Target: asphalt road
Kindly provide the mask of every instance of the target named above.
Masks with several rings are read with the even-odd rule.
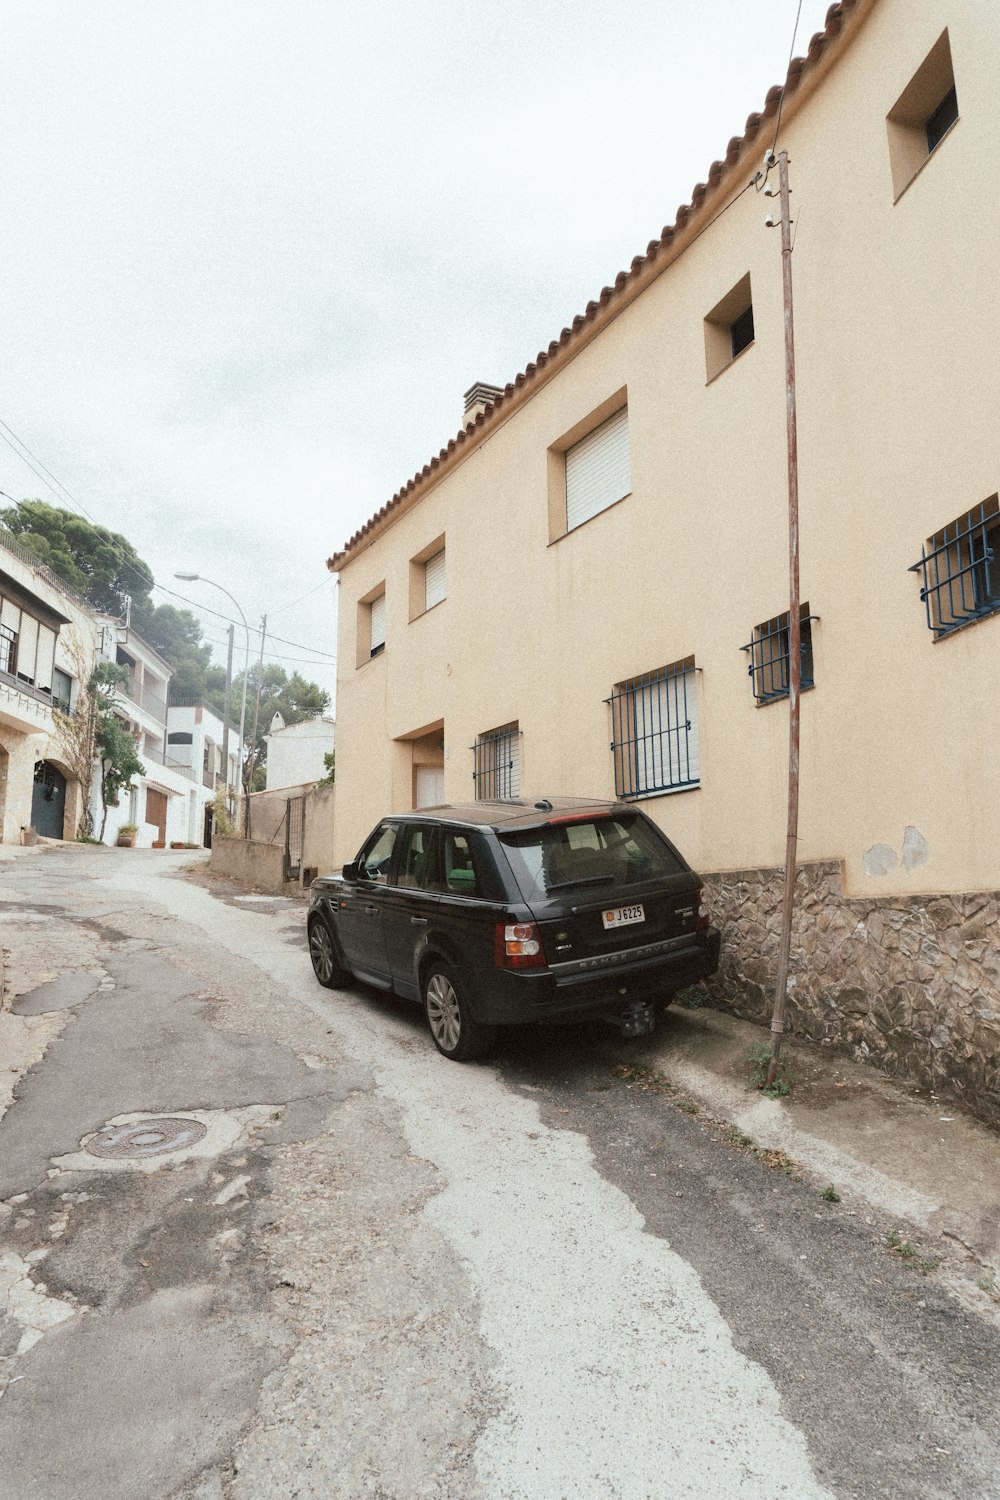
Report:
[[[877,1226],[798,1175],[632,1071],[637,1049],[599,1027],[512,1034],[491,1066],[449,1065],[432,1048],[419,1011],[362,988],[325,992],[311,978],[301,904],[250,898],[185,877],[170,853],[63,848],[0,863],[0,939],[11,954],[0,1041],[0,1127],[0,1500],[255,1500],[259,1497],[493,1500],[820,1500],[994,1500],[1000,1493],[1000,1334],[953,1295],[933,1267],[889,1253]]]

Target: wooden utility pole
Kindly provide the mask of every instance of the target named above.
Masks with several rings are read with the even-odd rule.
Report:
[[[252,789],[256,757],[256,750],[262,682],[263,664],[266,633],[266,614],[262,617],[261,632],[261,641],[256,688],[253,728],[248,772],[246,786],[246,802],[245,837],[250,838],[250,796]]]
[[[801,657],[797,427],[791,256],[792,250],[787,151],[778,152],[785,360],[788,507],[789,605],[788,659],[789,747],[788,768],[786,858],[778,961],[771,1029],[771,1055],[764,1084],[769,1088],[777,1077],[784,1028],[797,858],[799,786]]]
[[[224,782],[224,796],[227,812],[230,811],[229,796],[229,748],[231,705],[232,675],[234,642],[234,624],[228,626],[228,638],[227,661],[224,698],[222,750],[222,766]]]

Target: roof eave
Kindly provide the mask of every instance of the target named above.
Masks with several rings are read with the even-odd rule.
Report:
[[[713,162],[705,181],[695,185],[690,203],[679,206],[673,224],[665,226],[659,238],[649,242],[645,255],[635,256],[628,271],[623,271],[542,351],[507,385],[494,404],[463,428],[371,518],[325,564],[336,574],[368,548],[418,500],[461,463],[547,383],[562,366],[596,336],[679,257],[738,187],[735,177],[739,165],[745,166],[749,149],[757,144],[764,124],[775,117],[784,93],[783,118],[793,117],[846,44],[840,34],[851,36],[878,0],[837,0],[826,13],[824,31],[813,34],[805,55],[791,59],[784,85],[775,85],[768,91],[763,110],[749,115],[742,137],[731,137],[724,159]],[[804,79],[809,86],[799,92]]]

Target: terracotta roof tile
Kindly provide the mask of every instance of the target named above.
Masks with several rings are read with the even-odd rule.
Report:
[[[826,12],[824,30],[813,34],[804,57],[795,57],[790,62],[784,86],[776,84],[768,90],[763,111],[749,114],[742,136],[733,136],[728,144],[724,160],[711,163],[706,182],[698,182],[692,190],[690,203],[678,206],[673,225],[665,225],[658,240],[650,240],[644,255],[636,255],[627,271],[619,271],[612,286],[603,287],[598,301],[589,302],[583,314],[577,314],[568,327],[527,365],[484,412],[457,433],[421,471],[413,477],[328,560],[327,566],[335,571],[347,557],[413,491],[479,429],[491,419],[515,393],[524,387],[605,307],[615,300],[671,243],[719,186],[727,172],[734,168],[757,139],[763,123],[775,117],[784,91],[786,96],[796,91],[805,72],[818,63],[827,44],[841,33],[845,16],[864,0],[837,0]]]

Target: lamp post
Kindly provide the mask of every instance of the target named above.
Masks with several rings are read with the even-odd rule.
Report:
[[[245,664],[242,683],[240,723],[240,775],[241,787],[244,779],[243,768],[247,681],[249,673],[249,629],[244,612],[235,597],[226,589],[214,581],[196,573],[175,572],[174,577],[179,580],[188,582],[202,581],[219,590],[226,595],[239,613],[245,632]],[[223,762],[228,787],[228,737],[229,731],[228,712],[231,684],[231,652],[227,664],[226,703],[227,707],[224,722]]]

